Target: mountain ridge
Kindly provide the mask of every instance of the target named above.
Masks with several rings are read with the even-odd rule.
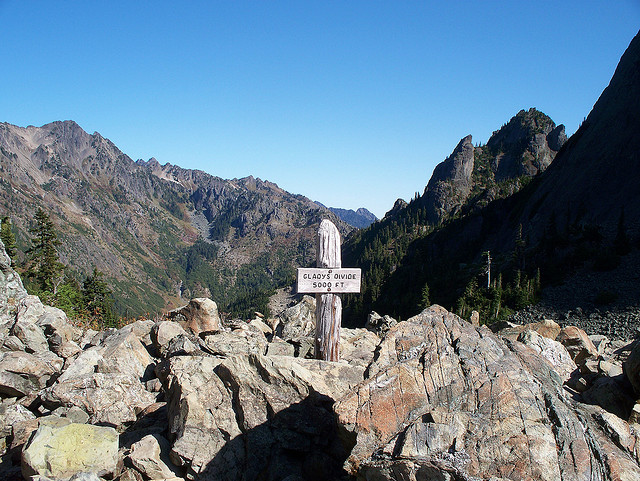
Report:
[[[116,295],[125,311],[135,315],[177,306],[186,298],[198,295],[217,298],[221,305],[228,305],[232,291],[242,292],[245,300],[255,296],[253,284],[262,284],[260,292],[292,275],[294,265],[306,265],[313,261],[315,228],[322,218],[332,219],[344,235],[352,229],[328,210],[303,196],[288,193],[273,183],[251,177],[225,180],[202,171],[185,169],[169,164],[162,166],[155,160],[134,161],[98,133],[88,134],[75,121],[57,121],[38,127],[18,127],[4,122],[0,126],[0,207],[11,216],[19,246],[24,250],[28,247],[30,219],[38,206],[50,213],[61,237],[60,258],[78,277],[96,267],[113,280]],[[203,249],[198,242],[211,243],[205,265],[198,264],[200,280],[187,262],[192,248]],[[266,280],[256,279],[256,272],[264,272]]]
[[[640,52],[640,32],[631,42],[621,59],[610,82],[577,132],[560,147],[547,169],[517,186],[517,191],[492,198],[466,197],[475,201],[445,218],[437,229],[429,225],[429,219],[419,197],[370,229],[352,234],[347,247],[347,262],[364,264],[363,279],[373,279],[363,290],[364,299],[347,301],[349,307],[360,314],[372,309],[403,317],[415,314],[425,299],[453,308],[465,295],[478,299],[479,287],[487,284],[487,251],[491,256],[492,281],[496,282],[505,273],[504,284],[486,289],[486,294],[500,305],[500,296],[508,277],[515,289],[523,289],[522,282],[538,278],[543,286],[558,283],[577,268],[611,269],[624,260],[624,251],[638,247],[640,236],[640,194],[638,190],[640,165]],[[555,127],[545,135],[547,145],[557,147],[562,135]],[[383,252],[386,247],[387,255],[375,256],[371,250]],[[600,300],[617,298],[615,292]]]

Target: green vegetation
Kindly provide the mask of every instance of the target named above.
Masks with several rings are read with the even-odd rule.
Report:
[[[467,285],[462,295],[458,300],[456,306],[456,313],[460,316],[469,320],[473,310],[478,311],[481,324],[488,324],[507,317],[514,312],[538,301],[541,286],[539,269],[534,278],[529,278],[518,270],[514,274],[513,278],[504,289],[501,273],[490,287],[482,288],[478,286],[478,277],[474,277]]]
[[[113,312],[113,304],[112,291],[104,279],[104,275],[94,267],[92,273],[88,276],[84,280],[81,292],[82,309],[92,318],[97,320],[103,325],[109,326],[115,324],[116,319]]]
[[[10,217],[6,216],[2,218],[0,229],[0,237],[5,247],[5,249],[12,262],[15,262],[17,252],[16,239],[12,229],[12,225]]]
[[[295,271],[289,260],[289,256],[282,248],[274,252],[264,253],[251,263],[240,266],[234,275],[228,268],[216,268],[217,247],[212,244],[199,240],[191,246],[185,249],[179,260],[183,273],[183,289],[192,297],[203,295],[210,297],[216,301],[221,312],[228,316],[243,318],[251,318],[255,310],[268,314],[267,306],[269,297],[278,287],[294,282]]]
[[[34,218],[34,226],[28,231],[33,235],[32,240],[32,246],[27,251],[26,277],[31,283],[34,289],[44,292],[55,294],[56,286],[64,267],[59,261],[59,257],[57,251],[57,247],[60,243],[54,225],[49,215],[39,207]]]
[[[40,207],[35,214],[33,227],[28,231],[32,234],[31,247],[27,249],[25,262],[21,267],[26,289],[30,294],[37,295],[45,302],[60,308],[71,318],[100,328],[117,326],[118,322],[113,309],[114,301],[111,288],[104,279],[104,274],[94,268],[92,273],[85,278],[81,286],[74,274],[59,261],[57,248],[60,244],[55,227],[49,215]],[[11,245],[9,233],[10,222],[6,216],[2,222],[2,237],[7,239],[7,245]],[[16,254],[14,237],[12,253]]]

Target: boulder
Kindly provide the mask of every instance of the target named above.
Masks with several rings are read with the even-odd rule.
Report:
[[[11,326],[15,321],[15,314],[18,303],[28,295],[19,276],[11,266],[11,260],[7,254],[1,241],[0,242],[0,338],[6,336]]]
[[[339,345],[340,353],[340,358],[348,362],[352,365],[357,365],[365,368],[370,364],[373,359],[376,348],[380,341],[378,335],[371,331],[366,329],[354,329],[342,328],[340,331],[340,341]]]
[[[1,351],[25,351],[26,347],[22,341],[14,335],[8,335],[3,338],[2,344],[0,348]]]
[[[374,311],[372,311],[368,316],[365,328],[377,334],[378,336],[383,337],[390,328],[397,324],[397,321],[388,315],[382,316]]]
[[[309,479],[339,479],[346,455],[331,408],[334,399],[342,395],[362,381],[364,369],[344,362],[338,363],[294,358],[289,356],[266,356],[252,354],[231,356],[224,358],[178,356],[168,359],[160,368],[159,376],[165,385],[168,402],[170,434],[176,438],[171,453],[172,462],[187,469],[187,477],[206,480],[281,479],[294,475]]]
[[[0,394],[7,396],[14,396],[21,397],[33,392],[39,391],[45,387],[53,375],[59,371],[58,367],[48,360],[26,352],[20,351],[7,352],[0,353]]]
[[[574,361],[578,366],[584,363],[589,359],[597,359],[599,354],[596,348],[586,332],[579,328],[574,326],[568,326],[563,328],[557,338],[557,341],[564,345]]]
[[[196,335],[202,332],[219,331],[222,326],[216,303],[210,299],[204,298],[194,298],[186,305],[169,312],[166,316],[168,320],[172,320],[177,322],[186,330]]]
[[[202,348],[209,353],[218,356],[248,355],[253,354],[265,354],[267,347],[267,341],[262,333],[257,334],[255,331],[243,330],[239,329],[233,332],[222,331],[212,334],[203,335]]]
[[[72,423],[64,425],[51,425],[42,423],[22,453],[22,471],[25,478],[37,475],[60,479],[67,479],[76,474],[89,472],[100,476],[111,475],[115,473],[118,461],[118,435],[114,428]]]
[[[178,336],[187,335],[187,333],[179,323],[172,321],[160,321],[153,326],[150,333],[151,342],[155,350],[162,356],[165,354],[171,340]]]
[[[315,317],[316,307],[315,298],[305,294],[300,302],[284,310],[278,317],[281,323],[277,326],[275,334],[285,340],[290,340],[305,337],[313,337],[315,334]]]
[[[43,403],[52,410],[62,406],[68,407],[77,406],[88,414],[92,423],[103,423],[120,428],[125,424],[135,421],[137,412],[156,401],[156,395],[146,390],[143,381],[147,374],[152,374],[153,360],[132,329],[125,327],[101,338],[102,344],[88,348],[73,358],[67,359],[64,371],[55,382],[44,391],[40,397]]]
[[[580,401],[590,404],[599,406],[622,419],[629,419],[635,402],[635,398],[631,394],[622,379],[604,376],[595,378],[590,386],[581,395]]]
[[[81,338],[82,331],[70,324],[65,313],[60,309],[43,304],[37,296],[27,296],[19,302],[17,313],[17,320],[13,328],[13,332],[25,331],[25,328],[35,332],[29,348],[33,351],[51,350],[59,356],[65,359],[72,356],[81,350],[77,342]]]
[[[266,356],[267,355],[271,356],[276,355],[291,356],[295,356],[295,347],[292,343],[286,342],[278,338],[274,338],[272,341],[267,344]]]
[[[0,438],[9,437],[12,433],[12,429],[15,424],[21,422],[33,420],[37,417],[34,414],[21,404],[17,403],[15,398],[9,398],[11,399],[6,399],[0,402]]]
[[[156,401],[156,395],[146,390],[141,381],[130,375],[114,372],[109,373],[95,372],[66,378],[55,383],[42,392],[41,401],[51,410],[61,406],[76,406],[88,413],[90,422],[95,424],[99,423],[121,428],[124,424],[133,422],[138,418],[135,414]]]
[[[128,329],[140,340],[143,345],[147,346],[151,346],[152,342],[151,336],[151,332],[156,323],[152,320],[138,320],[134,322],[123,327],[123,329]]]
[[[564,382],[577,370],[577,366],[564,346],[558,342],[547,337],[542,336],[537,331],[527,330],[519,335],[518,340],[529,347],[533,349],[551,364]]]
[[[477,328],[438,306],[433,306],[418,315],[393,327],[382,340],[369,370],[369,377],[342,397],[334,406],[345,439],[352,439],[354,444],[346,463],[348,473],[363,479],[389,480],[396,479],[509,479],[513,480],[608,479],[603,473],[625,473],[626,479],[640,478],[640,467],[600,429],[588,411],[584,411],[563,393],[560,379],[547,362],[533,350],[518,342],[503,340],[484,327]]]
[[[169,444],[167,440],[159,436],[148,435],[132,445],[128,457],[134,467],[148,479],[155,480],[171,478],[175,477],[174,471],[169,467],[170,461],[165,457],[169,449]],[[161,450],[161,442],[164,447],[164,456]]]
[[[500,323],[496,324],[496,327],[500,326],[499,335],[513,340],[517,339],[524,331],[533,331],[546,338],[556,340],[562,329],[555,321],[549,319],[545,319],[542,321],[534,323],[522,324]],[[505,327],[502,328],[503,324],[512,324]]]
[[[628,357],[623,364],[623,370],[625,375],[631,384],[636,394],[640,396],[640,342],[637,341],[632,344]]]
[[[133,330],[124,327],[112,335],[105,339],[101,349],[101,358],[98,362],[97,372],[101,372],[105,373],[112,372],[127,374],[139,378],[143,378],[149,367],[152,362],[152,358]]]
[[[261,318],[258,317],[249,321],[249,325],[254,328],[257,329],[263,333],[267,339],[270,339],[273,334],[273,329]]]
[[[19,317],[10,332],[19,339],[24,344],[26,352],[40,352],[49,350],[49,345],[43,330],[35,323],[25,321],[25,320]]]

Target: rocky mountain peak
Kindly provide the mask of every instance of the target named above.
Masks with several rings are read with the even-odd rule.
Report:
[[[492,168],[498,181],[524,175],[533,176],[546,169],[567,139],[563,124],[557,127],[548,116],[533,107],[527,111],[522,110],[500,129],[493,134],[485,146],[492,155]]]
[[[487,143],[490,148],[506,150],[512,146],[517,146],[521,145],[524,139],[529,138],[538,133],[549,134],[555,127],[555,123],[545,114],[534,108],[527,110],[521,110],[504,125],[499,130],[494,131]]]
[[[213,295],[222,305],[236,293],[235,281],[241,267],[248,284],[258,285],[251,277],[253,270],[268,274],[266,284],[281,282],[294,266],[311,262],[312,249],[308,247],[322,218],[332,219],[344,235],[353,229],[327,210],[304,197],[286,192],[273,183],[252,177],[225,180],[197,170],[184,169],[170,164],[160,165],[156,159],[135,162],[99,133],[88,134],[74,121],[60,121],[37,127],[21,127],[0,123],[0,170],[8,188],[0,190],[0,209],[10,214],[17,236],[25,241],[30,238],[28,231],[33,214],[39,206],[50,214],[63,239],[59,254],[62,262],[80,274],[90,272],[95,267],[120,283],[142,282],[148,287],[143,290],[131,285],[120,290],[129,312],[157,311],[176,304],[182,295]],[[201,258],[206,253],[206,260],[185,264],[185,259]],[[263,281],[258,288],[267,289]],[[218,273],[224,271],[225,280]]]
[[[386,219],[390,218],[394,216],[408,206],[406,201],[400,198],[395,201],[393,206],[391,210],[390,210],[385,214],[384,219]]]
[[[497,198],[512,194],[521,188],[521,177],[532,177],[545,170],[551,163],[558,151],[567,140],[563,125],[557,126],[548,116],[534,108],[519,112],[491,136],[487,144],[474,147],[472,143],[472,136],[468,135],[461,140],[449,157],[437,165],[419,201],[421,206],[425,208],[427,221],[435,226],[465,207],[482,206]]]
[[[429,182],[427,189],[431,186],[435,187],[437,183],[442,181],[453,182],[462,185],[469,184],[474,165],[474,148],[472,142],[472,135],[466,135],[457,145],[450,156],[441,163],[437,165]]]
[[[448,215],[459,209],[464,203],[471,192],[475,153],[471,135],[467,135],[458,144],[450,156],[444,161],[437,165],[421,199],[421,203],[427,208],[427,220],[433,224],[437,224]]]

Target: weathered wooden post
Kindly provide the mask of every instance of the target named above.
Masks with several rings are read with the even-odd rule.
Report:
[[[338,294],[329,293],[316,293],[316,320],[315,355],[317,359],[339,361],[339,343],[342,314],[341,298]],[[316,252],[317,268],[341,269],[341,242],[339,232],[334,224],[328,220],[323,220],[320,225],[317,236],[317,247]]]
[[[317,268],[298,268],[298,274],[297,291],[301,293],[316,293],[316,321],[315,354],[316,358],[331,361],[339,361],[339,343],[342,312],[341,298],[338,293],[355,292],[360,292],[361,276],[361,269],[341,269],[341,246],[340,235],[335,225],[330,221],[325,219],[321,222],[318,232],[316,254]]]

